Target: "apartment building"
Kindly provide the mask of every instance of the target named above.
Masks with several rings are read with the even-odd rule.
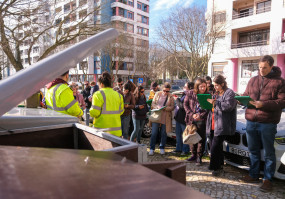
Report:
[[[227,80],[228,86],[238,93],[243,93],[250,78],[258,74],[258,60],[264,55],[271,55],[274,59],[274,65],[280,67],[282,71],[282,77],[285,78],[285,0],[207,0],[207,11],[206,16],[213,16],[213,26],[223,24],[224,29],[215,46],[208,65],[208,75],[213,77],[221,73],[225,75]]]
[[[64,24],[65,28],[72,27],[74,22],[89,13],[96,7],[100,7],[99,11],[91,15],[86,18],[86,23],[94,23],[103,25],[110,24],[109,26],[118,29],[122,34],[126,34],[128,38],[127,38],[130,44],[135,46],[129,54],[129,55],[121,59],[117,56],[113,54],[111,55],[105,52],[99,52],[92,54],[76,66],[74,69],[70,70],[71,78],[72,81],[81,81],[84,79],[91,81],[97,81],[99,75],[103,72],[113,70],[112,72],[126,81],[128,79],[132,79],[136,83],[138,78],[143,78],[143,73],[135,68],[139,63],[136,61],[137,53],[148,51],[149,37],[149,2],[145,0],[72,0],[74,1],[67,0],[62,0],[57,2],[54,11],[58,17],[59,22],[65,17],[63,13],[69,13],[74,7],[79,5],[80,7],[68,23]],[[86,38],[83,37],[78,39],[79,41]]]

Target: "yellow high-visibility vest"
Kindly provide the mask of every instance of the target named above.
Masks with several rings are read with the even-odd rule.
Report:
[[[74,98],[72,90],[69,88],[67,84],[58,84],[48,89],[48,90],[45,95],[45,102],[46,100],[47,109],[55,110],[55,111],[59,112],[73,116],[78,117],[83,115],[83,111],[80,108],[79,104],[78,103]]]
[[[90,114],[94,119],[93,123],[95,128],[102,131],[107,132],[116,136],[120,136],[122,135],[121,124],[121,120],[120,116],[123,114],[124,110],[124,105],[123,96],[111,88],[107,87],[109,88],[103,88],[93,94],[92,101],[92,105],[90,110]]]

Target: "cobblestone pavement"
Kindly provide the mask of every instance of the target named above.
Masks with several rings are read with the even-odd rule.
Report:
[[[248,174],[248,172],[244,170],[225,164],[224,169],[225,173],[221,176],[217,177],[213,177],[210,172],[207,168],[209,165],[209,158],[206,157],[203,161],[202,166],[196,166],[195,163],[190,163],[186,161],[186,180],[187,186],[204,193],[214,198],[237,199],[260,199],[258,198],[271,199],[276,198],[285,199],[285,181],[274,179],[274,190],[270,193],[264,193],[259,191],[258,188],[262,183],[245,183],[238,181],[242,176]],[[187,159],[189,155],[185,156],[176,155],[171,153],[169,153],[175,149],[172,142],[172,145],[167,145],[165,149],[166,153],[165,155],[159,155],[159,149],[156,149],[154,156],[148,156],[148,162],[158,161],[177,160],[183,161]],[[149,150],[149,139],[143,139],[142,142],[148,146],[148,152]]]

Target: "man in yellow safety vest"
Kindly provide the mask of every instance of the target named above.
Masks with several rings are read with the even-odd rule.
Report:
[[[111,86],[112,83],[111,76],[108,72],[104,72],[99,79],[99,84],[100,90],[94,93],[92,99],[92,105],[90,111],[90,116],[94,118],[93,124],[96,129],[107,132],[116,136],[122,136],[121,124],[121,120],[120,116],[124,113],[124,103],[122,95],[112,89]]]
[[[79,105],[77,101],[74,99],[73,92],[69,87],[67,82],[69,77],[69,71],[67,71],[58,78],[51,82],[46,86],[48,90],[47,91],[45,95],[45,100],[47,108],[47,109],[51,109],[62,113],[77,117],[81,117],[83,115],[83,111],[81,110]]]

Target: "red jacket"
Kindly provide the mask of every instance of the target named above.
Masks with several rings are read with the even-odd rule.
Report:
[[[263,107],[259,109],[253,107],[249,107],[246,109],[245,118],[250,121],[264,123],[270,123],[279,124],[282,111],[285,106],[285,80],[281,76],[281,71],[279,67],[273,67],[271,72],[266,76],[262,77],[260,74],[252,78],[251,78],[243,95],[250,96],[254,100],[263,102]]]

